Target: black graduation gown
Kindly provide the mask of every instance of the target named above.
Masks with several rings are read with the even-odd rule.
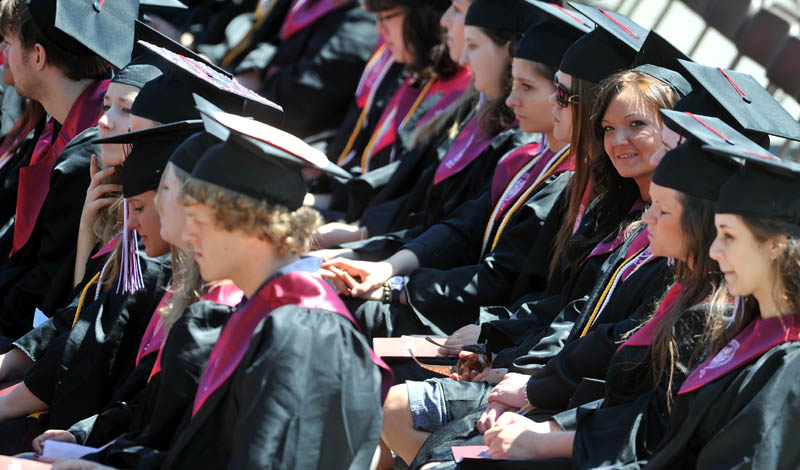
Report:
[[[19,169],[29,164],[32,155],[35,142],[32,135],[25,140],[6,164],[0,170],[0,227],[4,226],[15,216],[19,179]],[[44,127],[46,119],[43,115],[37,126],[39,134]]]
[[[287,305],[276,309],[257,325],[246,353],[231,377],[209,397],[177,438],[162,468],[207,468],[360,469],[368,468],[376,448],[381,427],[380,374],[369,358],[369,344],[347,319],[331,312]]]
[[[694,391],[679,395],[675,403],[669,430],[657,453],[650,460],[646,468],[761,469],[794,469],[800,467],[800,449],[796,444],[796,425],[798,421],[800,389],[800,342],[792,341],[773,347],[752,362]]]
[[[260,54],[258,61],[271,68],[278,67],[279,71],[265,78],[259,93],[283,106],[285,119],[282,129],[302,138],[306,138],[326,133],[329,139],[343,120],[356,89],[362,72],[378,39],[374,26],[374,15],[361,8],[358,2],[352,1],[324,15],[276,46],[270,45],[271,56],[262,49],[250,54]],[[252,60],[245,59],[246,68],[253,68]]]
[[[9,436],[19,436],[24,432],[35,433],[47,428],[65,429],[76,422],[101,411],[124,384],[133,369],[138,346],[149,320],[165,291],[171,276],[169,256],[157,258],[140,257],[145,288],[132,295],[118,295],[112,289],[101,294],[100,298],[84,307],[75,326],[50,341],[46,350],[24,377],[24,382],[33,394],[50,406],[49,411],[37,419],[23,418],[0,423],[3,445],[12,446],[2,451],[7,454],[30,450],[30,440],[19,442]],[[131,396],[137,392],[129,391]]]
[[[436,162],[428,166],[423,174],[419,175],[414,186],[405,196],[370,207],[363,214],[361,222],[374,235],[367,240],[343,245],[356,251],[361,259],[370,260],[382,260],[392,255],[408,243],[434,225],[452,216],[458,207],[466,202],[477,198],[487,190],[498,162],[500,158],[512,150],[534,141],[538,136],[525,133],[515,127],[504,131],[494,137],[490,144],[479,156],[460,171],[436,185],[433,185],[434,177],[440,159],[444,157],[452,142],[446,142],[435,149],[438,155]]]
[[[72,426],[70,430],[82,444],[95,447],[103,446],[115,439],[116,441],[101,452],[87,456],[87,459],[122,468],[148,468],[153,451],[166,452],[174,439],[182,419],[190,410],[200,377],[225,322],[234,308],[209,301],[202,300],[189,306],[171,328],[161,353],[160,372],[150,376],[156,353],[145,356],[137,369],[145,372],[146,387],[131,401],[116,401],[99,415],[82,421]],[[135,370],[129,380],[137,380]]]
[[[13,257],[8,258],[13,242],[14,223],[9,223],[0,229],[0,323],[0,335],[12,339],[16,339],[31,330],[35,309],[42,304],[53,278],[65,262],[76,245],[80,216],[85,198],[85,193],[90,181],[89,170],[91,155],[99,153],[99,147],[91,142],[97,138],[97,127],[87,129],[71,140],[58,156],[50,178],[50,189],[29,240]]]
[[[655,303],[663,294],[672,275],[665,259],[660,258],[643,265],[614,290],[596,322],[583,337],[576,335],[585,328],[586,312],[590,312],[594,302],[589,301],[577,319],[569,309],[562,312],[530,351],[512,362],[509,369],[513,371],[532,374],[528,382],[527,395],[530,403],[536,407],[529,415],[538,420],[551,418],[553,414],[595,399],[602,398],[602,387],[593,388],[578,396],[578,404],[572,400],[584,379],[602,380],[606,376],[611,358],[622,341],[623,336],[649,317]],[[410,468],[416,468],[428,461],[452,461],[450,446],[482,442],[482,436],[474,430],[475,423],[486,404],[475,402],[476,411],[460,419],[450,422],[431,436],[425,443]],[[469,384],[475,389],[474,397],[483,396],[483,390],[492,386],[483,382]],[[602,272],[615,271],[621,261],[605,264]],[[446,396],[449,379],[442,380]],[[625,244],[614,253],[626,251]],[[503,367],[495,361],[494,367]]]
[[[571,171],[549,177],[532,193],[518,211],[512,215],[496,247],[481,257],[481,251],[485,230],[493,209],[490,192],[486,191],[480,198],[462,204],[449,219],[432,227],[404,247],[417,255],[422,268],[416,270],[407,277],[406,290],[408,305],[393,306],[377,301],[364,302],[354,313],[368,337],[398,336],[405,334],[448,334],[460,327],[477,320],[480,306],[508,303],[511,287],[522,268],[525,255],[531,243],[538,238],[543,222],[571,177]]]

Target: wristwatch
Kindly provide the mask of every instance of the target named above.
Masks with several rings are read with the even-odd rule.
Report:
[[[391,304],[392,306],[396,306],[400,304],[400,294],[403,290],[405,286],[405,281],[403,276],[393,276],[384,283],[384,289],[383,302],[387,304]]]

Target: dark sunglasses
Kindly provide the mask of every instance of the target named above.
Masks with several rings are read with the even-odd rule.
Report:
[[[557,104],[563,108],[567,108],[571,103],[576,103],[580,101],[578,95],[570,95],[570,91],[563,85],[554,77],[555,99]]]

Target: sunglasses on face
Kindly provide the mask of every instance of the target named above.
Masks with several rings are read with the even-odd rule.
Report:
[[[554,77],[555,99],[557,104],[562,107],[567,108],[571,103],[575,103],[579,101],[578,95],[570,95],[570,91],[563,85]]]

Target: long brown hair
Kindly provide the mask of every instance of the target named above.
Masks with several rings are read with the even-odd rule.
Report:
[[[575,171],[566,189],[567,199],[567,205],[565,218],[555,238],[550,267],[550,274],[554,272],[563,252],[572,236],[581,206],[584,193],[589,183],[589,162],[592,156],[599,152],[600,145],[592,130],[591,116],[594,104],[598,97],[596,84],[576,77],[572,77],[572,94],[577,96],[577,102],[571,103],[572,121],[571,150],[575,163]]]
[[[675,280],[682,287],[673,306],[656,327],[646,360],[650,360],[652,384],[656,387],[663,377],[667,376],[667,407],[671,405],[673,379],[678,368],[685,375],[703,354],[702,347],[695,348],[688,363],[680,363],[679,358],[679,338],[677,338],[676,323],[685,315],[699,315],[707,326],[718,324],[718,317],[715,310],[708,311],[708,307],[716,306],[724,309],[727,305],[727,296],[721,296],[723,278],[718,265],[709,255],[709,250],[716,236],[714,221],[714,206],[713,202],[680,193],[679,200],[682,206],[680,221],[685,241],[687,261],[676,261]],[[701,304],[705,304],[701,312],[694,311]],[[709,303],[710,298],[716,298],[716,302]],[[698,337],[697,345],[701,346],[702,342]]]

